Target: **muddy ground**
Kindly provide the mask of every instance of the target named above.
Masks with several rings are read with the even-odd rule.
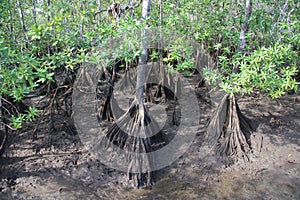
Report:
[[[93,157],[82,144],[70,117],[66,117],[61,113],[55,113],[53,117],[55,130],[49,131],[48,124],[50,120],[49,116],[39,120],[26,124],[23,129],[10,135],[8,144],[5,152],[0,159],[1,168],[0,175],[0,199],[300,199],[300,95],[290,95],[276,101],[260,97],[241,97],[238,101],[242,111],[256,125],[256,131],[252,136],[253,154],[250,155],[250,163],[240,159],[236,161],[216,156],[211,152],[206,152],[204,157],[201,147],[203,136],[209,118],[214,107],[201,97],[201,92],[196,88],[199,98],[199,104],[201,111],[201,122],[199,126],[199,132],[189,150],[179,159],[171,165],[155,173],[156,184],[151,188],[137,190],[133,188],[125,173],[108,168]],[[33,132],[36,128],[37,138],[33,139]]]

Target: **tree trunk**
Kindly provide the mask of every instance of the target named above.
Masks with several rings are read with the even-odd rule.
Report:
[[[159,17],[160,25],[162,25],[162,20],[163,16],[162,9],[162,0],[160,0],[159,3]]]
[[[217,153],[221,155],[231,156],[235,156],[249,159],[248,154],[252,149],[250,140],[250,136],[253,130],[250,124],[240,111],[239,107],[235,98],[235,94],[230,95],[226,94],[221,101],[211,120],[207,130],[209,143],[213,146],[217,146]],[[241,28],[239,50],[239,52],[243,52],[246,45],[245,35],[248,30],[248,20],[251,14],[251,10],[252,4],[251,0],[246,0],[246,5],[245,10],[244,21]],[[233,66],[233,73],[238,73],[239,66]]]
[[[19,0],[17,1],[19,14],[21,26],[22,28],[22,34],[25,41],[25,48],[27,48],[28,39],[26,33],[27,32],[25,23],[24,14],[21,3],[21,1]],[[23,50],[21,46],[21,51]]]
[[[133,7],[133,3],[132,0],[128,0],[130,1],[128,2],[130,7]],[[131,8],[129,12],[130,13],[130,17],[133,17],[133,10]]]
[[[36,5],[36,0],[33,0],[33,8],[32,12],[33,16],[33,22],[36,27],[37,27],[37,17],[36,8],[37,10]]]
[[[135,184],[138,188],[151,185],[153,182],[152,172],[153,160],[150,154],[146,154],[152,151],[151,142],[151,137],[155,131],[155,123],[152,122],[144,104],[144,89],[146,73],[148,38],[148,31],[146,26],[142,32],[142,40],[141,44],[142,52],[139,62],[137,77],[136,92],[135,98],[127,112],[118,119],[109,129],[105,136],[111,143],[128,152],[127,155],[129,161],[128,172],[129,179],[134,179]],[[142,14],[144,19],[150,15],[150,8],[151,0],[144,0]]]
[[[134,146],[138,153],[151,152],[151,140],[150,142],[151,133],[148,132],[145,126],[149,123],[151,123],[150,119],[144,105],[144,89],[146,74],[147,55],[148,39],[148,31],[146,26],[142,33],[142,44],[141,42],[142,53],[139,64],[138,69],[137,77],[136,94],[136,99],[138,107],[138,114],[140,119],[137,121],[137,125],[141,124],[141,130],[139,127],[138,130],[139,130],[135,136],[134,134]],[[136,177],[137,183],[137,187],[142,186],[144,177],[142,176],[146,176],[147,185],[151,184],[152,175],[151,177],[152,170],[152,162],[151,158],[147,157],[142,159],[146,159],[147,169],[148,173],[143,173],[143,171],[134,174]],[[132,174],[131,172],[133,168],[140,168],[143,163],[144,162],[140,162],[140,158],[137,158],[133,153],[132,155],[133,159],[129,166],[128,172],[130,178]],[[144,0],[142,6],[142,16],[144,19],[150,16],[150,8],[151,0]],[[143,146],[142,148],[139,146]]]
[[[81,21],[80,25],[79,26],[80,33],[80,37],[83,37],[84,33],[84,21]],[[82,15],[82,12],[84,8],[83,7],[83,3],[84,2],[80,1],[80,6],[79,4],[80,10],[79,16]]]
[[[49,12],[50,14],[50,8],[51,0],[47,0],[48,13]],[[49,13],[47,16],[47,21],[50,22],[50,17],[51,17]]]
[[[246,0],[246,4],[244,18],[241,28],[240,37],[239,36],[240,41],[239,46],[239,51],[242,52],[244,51],[246,44],[245,34],[248,32],[248,26],[249,28],[248,21],[248,20],[251,14],[252,10],[252,1],[250,0]]]
[[[98,17],[97,22],[99,26],[101,22],[101,11],[98,15]],[[101,0],[96,1],[98,2],[98,9],[100,12],[102,8],[101,1]]]
[[[14,27],[13,18],[14,12],[14,8],[13,6],[15,5],[11,5],[11,3],[12,2],[8,1],[9,5],[9,16],[10,14],[9,18],[9,22],[10,21],[8,29],[9,29],[10,33],[11,40],[17,41],[16,40],[16,34],[14,32]]]

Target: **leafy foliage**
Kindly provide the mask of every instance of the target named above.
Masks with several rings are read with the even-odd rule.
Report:
[[[236,54],[230,62],[226,56],[219,56],[220,69],[224,72],[220,74],[218,69],[213,70],[209,68],[205,68],[204,72],[204,76],[208,82],[216,84],[217,80],[221,80],[220,87],[230,94],[238,93],[243,94],[251,94],[256,88],[264,92],[265,92],[273,98],[277,98],[285,94],[286,91],[290,91],[293,90],[297,92],[298,84],[293,76],[297,71],[297,52],[293,51],[289,45],[277,45],[267,48],[263,47],[256,50],[250,55],[246,55]],[[233,73],[234,66],[239,66],[239,72]]]
[[[298,84],[294,78],[299,69],[299,43],[300,39],[299,30],[299,12],[297,12],[297,2],[292,0],[290,1],[277,1],[275,2],[263,1],[254,2],[251,16],[248,22],[249,28],[246,38],[247,45],[245,49],[246,55],[242,55],[238,50],[240,37],[241,25],[244,19],[244,9],[245,5],[239,1],[182,1],[181,3],[170,1],[165,1],[163,7],[166,10],[167,16],[163,19],[163,25],[169,27],[173,27],[185,34],[193,35],[196,40],[203,44],[213,57],[217,64],[218,69],[213,69],[210,65],[202,71],[207,82],[218,83],[226,92],[231,94],[236,93],[249,94],[256,89],[265,92],[273,98],[277,98],[292,90],[296,91]],[[240,70],[237,74],[233,73],[234,66]]]
[[[247,45],[245,50],[248,55],[240,55],[237,50],[244,9],[243,1],[227,1],[190,0],[176,1],[168,0],[164,1],[153,1],[151,9],[152,17],[146,21],[153,27],[161,26],[166,30],[175,30],[194,38],[208,50],[220,68],[223,74],[212,73],[207,69],[204,74],[207,81],[217,79],[222,80],[221,87],[229,93],[250,93],[255,89],[259,89],[274,98],[284,95],[286,91],[297,89],[297,84],[293,76],[299,68],[299,50],[300,42],[299,6],[295,0],[266,1],[256,1],[253,6],[252,16],[249,20],[249,30],[246,36]],[[54,69],[63,68],[71,70],[76,69],[79,65],[87,60],[98,63],[99,58],[121,59],[129,63],[140,54],[139,44],[132,35],[125,41],[119,42],[115,52],[98,51],[97,46],[107,40],[112,36],[117,37],[126,33],[133,32],[143,26],[141,22],[141,7],[139,6],[134,10],[122,14],[121,19],[117,22],[107,16],[105,11],[95,16],[96,11],[106,9],[113,1],[93,1],[89,0],[79,1],[37,1],[3,0],[0,5],[1,16],[0,21],[0,97],[10,96],[16,101],[20,101],[38,86],[53,81]],[[186,73],[192,68],[194,68],[191,47],[182,41],[174,41],[173,46],[168,47],[169,52],[164,61],[173,69]],[[21,121],[25,119],[32,119],[32,115],[16,113],[11,113],[11,126],[20,127]],[[240,71],[236,74],[231,73],[234,66],[238,66]],[[125,6],[123,1],[120,6]]]

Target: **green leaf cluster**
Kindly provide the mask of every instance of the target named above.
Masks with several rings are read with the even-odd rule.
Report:
[[[90,0],[56,1],[3,0],[0,5],[0,97],[7,95],[11,97],[16,101],[20,101],[39,85],[52,81],[55,70],[59,68],[75,69],[83,63],[88,61],[100,65],[110,66],[115,62],[122,60],[127,64],[133,61],[140,53],[140,42],[136,34],[144,25],[141,19],[141,6],[134,10],[132,15],[127,11],[118,23],[107,17],[106,12],[93,16],[100,9],[105,9],[114,1],[94,1]],[[203,70],[204,78],[209,82],[219,84],[227,93],[235,93],[248,94],[258,89],[274,98],[284,95],[288,91],[297,89],[297,83],[293,77],[299,68],[300,24],[299,20],[300,16],[297,0],[261,1],[253,1],[253,7],[251,16],[249,20],[249,29],[246,35],[246,42],[245,55],[241,55],[238,50],[240,30],[243,22],[245,5],[240,1],[235,0],[211,1],[186,0],[178,1],[164,0],[166,1],[153,1],[151,7],[151,17],[145,21],[152,28],[160,27],[165,30],[164,35],[172,35],[172,31],[176,32],[194,39],[206,49],[217,63],[218,69],[207,68]],[[174,38],[162,38],[168,40],[170,45],[166,47],[167,53],[163,60],[171,69],[187,74],[194,68],[193,48],[184,37]],[[20,127],[23,120],[32,120],[33,114],[25,116],[12,113],[11,122],[12,127]],[[156,60],[160,57],[158,52],[153,51],[149,59]],[[104,49],[98,49],[102,44],[113,45]],[[239,68],[238,73],[233,73],[233,68]],[[160,13],[160,2],[162,2],[162,13]],[[127,2],[122,1],[122,7]]]
[[[263,47],[256,50],[250,55],[236,54],[231,60],[224,56],[220,56],[219,59],[220,70],[207,68],[204,71],[204,76],[208,82],[208,83],[217,84],[226,92],[232,94],[236,93],[243,94],[251,94],[253,91],[258,90],[268,94],[271,98],[277,98],[284,95],[289,91],[297,91],[298,87],[298,84],[293,76],[298,71],[297,62],[299,61],[297,58],[297,52],[293,50],[290,45],[283,45],[277,44],[268,48]],[[233,73],[233,70],[237,66],[238,71]]]

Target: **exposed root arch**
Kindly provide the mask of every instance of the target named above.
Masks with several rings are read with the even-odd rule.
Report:
[[[241,112],[238,105],[234,95],[230,96],[231,95],[226,94],[220,103],[211,120],[207,130],[209,143],[216,146],[217,154],[221,155],[241,157],[249,160],[248,154],[252,151],[252,148],[250,140],[250,136],[253,130],[250,124]]]
[[[128,175],[131,180],[134,176],[138,188],[146,184],[147,186],[152,185],[153,181],[152,173],[153,163],[153,159],[149,157],[152,154],[145,154],[151,152],[152,152],[152,146],[153,142],[151,136],[155,135],[158,132],[157,125],[153,119],[151,119],[144,105],[140,103],[135,99],[126,113],[122,115],[119,119],[115,121],[106,133],[104,137],[109,140],[102,140],[104,146],[108,147],[112,147],[117,149],[121,149],[127,152],[126,154],[129,165],[128,168]]]

